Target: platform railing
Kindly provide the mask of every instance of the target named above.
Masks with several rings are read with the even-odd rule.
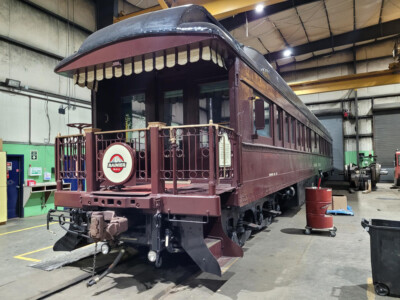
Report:
[[[136,181],[141,182],[148,182],[150,178],[149,169],[149,145],[150,147],[149,140],[148,129],[144,128],[145,129],[134,129],[111,131],[97,132],[95,133],[96,165],[96,180],[101,182],[105,180],[101,165],[102,158],[107,147],[114,143],[124,143],[131,147],[135,151]]]
[[[209,183],[209,194],[215,194],[215,186],[221,182],[232,182],[234,175],[233,161],[236,139],[236,135],[233,129],[212,123],[203,125],[164,126],[159,128],[159,135],[163,158],[160,171],[160,179],[173,182],[173,193],[176,194],[178,190],[177,186],[179,181],[189,181],[195,183]]]
[[[162,193],[165,189],[165,183],[173,181],[173,194],[178,194],[178,182],[183,181],[191,183],[201,183],[208,184],[209,194],[215,194],[217,185],[221,183],[234,184],[235,176],[234,158],[236,154],[237,135],[233,129],[217,124],[209,124],[174,126],[166,126],[162,123],[150,123],[149,128],[109,131],[101,131],[94,129],[89,129],[85,135],[57,136],[56,141],[56,172],[57,182],[61,183],[64,178],[77,179],[80,191],[84,189],[84,180],[86,180],[86,190],[89,192],[98,190],[107,180],[104,175],[101,167],[101,163],[105,150],[113,143],[124,143],[130,146],[135,152],[136,179],[133,183],[151,183],[153,193]],[[131,185],[133,181],[126,184]]]
[[[86,178],[86,163],[85,159],[86,151],[86,140],[84,134],[76,134],[78,135],[58,136],[56,138],[56,148],[55,158],[56,178],[57,186],[61,188],[62,184],[62,180],[69,179],[77,179],[78,190],[84,190],[84,182]]]

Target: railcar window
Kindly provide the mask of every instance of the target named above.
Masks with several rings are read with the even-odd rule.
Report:
[[[281,141],[282,139],[282,131],[281,124],[282,114],[282,110],[278,108],[277,110],[276,127],[277,132],[278,136],[278,140]]]
[[[128,129],[141,129],[147,127],[145,111],[145,93],[138,93],[132,95],[121,97],[122,110],[124,118],[123,120],[124,124],[123,123],[123,128]],[[139,132],[126,132],[126,139],[139,139]],[[144,145],[135,144],[137,150],[143,149]]]
[[[208,123],[212,119],[214,123],[225,125],[229,125],[230,114],[229,97],[229,81],[219,81],[199,85],[199,103],[200,113],[199,111],[200,124],[204,124]]]
[[[124,129],[133,129],[146,128],[145,104],[145,93],[139,93],[132,95],[126,96],[121,98],[122,108],[123,113],[124,117]]]
[[[295,120],[292,116],[291,120],[292,126],[292,137],[291,135],[292,144],[295,144],[296,138],[296,125]]]
[[[318,133],[314,132],[314,148],[317,148],[317,134]]]
[[[285,132],[286,130],[285,142],[289,143],[290,141],[290,115],[286,114],[285,121]]]
[[[300,127],[301,129],[301,125],[298,121],[297,126],[297,145],[299,150],[301,146],[301,132]]]
[[[183,123],[183,90],[174,90],[172,91],[168,91],[164,92],[164,122],[169,126],[175,126],[182,125]]]
[[[264,118],[265,122],[264,129],[258,130],[256,131],[257,135],[265,137],[271,137],[270,130],[270,124],[271,120],[270,113],[271,115],[270,103],[264,99]],[[253,104],[253,125],[255,129],[255,123],[254,125],[255,119],[255,112],[254,101]],[[261,98],[263,98],[259,96],[257,94],[256,96]]]

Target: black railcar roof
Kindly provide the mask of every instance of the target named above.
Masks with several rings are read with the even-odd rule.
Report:
[[[83,43],[77,52],[61,61],[55,69],[56,71],[69,63],[82,56],[102,47],[122,41],[147,36],[154,36],[176,34],[209,34],[216,35],[227,43],[236,53],[245,62],[255,71],[277,90],[289,101],[295,105],[309,120],[321,130],[331,139],[330,134],[316,117],[297,96],[287,84],[262,55],[256,50],[241,44],[202,6],[194,5],[186,5],[177,7],[153,12],[137,16],[114,24],[97,31],[90,35]]]

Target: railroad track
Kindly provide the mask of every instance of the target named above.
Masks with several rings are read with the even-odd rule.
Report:
[[[138,254],[134,255],[130,254],[113,271],[97,284],[91,287],[86,287],[86,283],[92,276],[90,266],[92,262],[91,258],[84,259],[77,267],[83,268],[83,273],[71,279],[67,280],[52,288],[31,297],[29,299],[61,299],[77,297],[85,299],[98,295],[108,299],[118,294],[118,298],[124,298],[124,295],[131,297],[138,293],[145,299],[162,299],[187,282],[191,278],[197,276],[202,273],[197,266],[185,255],[171,255],[164,261],[164,265],[157,270],[153,265],[148,263],[146,257]],[[104,263],[95,270],[97,274],[102,273],[109,265]]]

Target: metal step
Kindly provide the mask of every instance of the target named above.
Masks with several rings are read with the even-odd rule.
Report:
[[[217,259],[221,257],[222,255],[222,245],[221,240],[213,238],[205,238],[205,242],[207,246],[207,247],[215,258]]]
[[[205,242],[208,248],[215,258],[216,258],[219,265],[221,269],[221,274],[225,273],[240,257],[236,257],[224,256],[222,254],[222,244],[221,240],[213,238],[205,238]]]
[[[220,264],[221,270],[221,274],[224,274],[234,263],[240,259],[240,257],[235,257],[221,256],[221,257],[217,259],[219,266]]]

